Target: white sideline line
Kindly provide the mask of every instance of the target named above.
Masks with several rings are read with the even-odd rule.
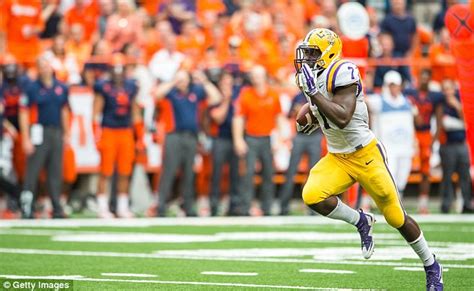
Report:
[[[300,269],[299,272],[304,273],[321,273],[340,274],[352,274],[356,273],[354,271],[344,270],[340,270],[322,269]]]
[[[424,272],[424,269],[420,267],[395,267],[394,270],[403,271],[409,271],[420,272]],[[443,272],[446,272],[450,270],[447,268],[443,268]]]
[[[54,220],[49,219],[31,220],[16,220],[0,221],[0,227],[79,227],[83,226],[98,227],[139,227],[162,226],[236,226],[241,225],[264,226],[299,225],[331,225],[346,224],[341,221],[333,220],[318,216],[288,216],[284,217],[278,216],[272,217],[217,217],[177,218],[145,218],[123,219],[110,220],[96,219],[76,219]],[[474,215],[454,214],[452,215],[411,215],[417,222],[428,223],[474,223]],[[385,223],[385,219],[381,215],[376,215],[377,222]]]
[[[146,274],[128,273],[101,273],[102,276],[119,277],[133,277],[146,278],[150,278],[159,277],[156,275],[150,274]]]
[[[278,258],[243,258],[221,257],[177,256],[160,255],[151,253],[129,253],[125,252],[121,253],[115,252],[74,251],[66,251],[37,249],[26,249],[0,248],[0,253],[24,254],[37,255],[54,255],[77,256],[106,257],[140,258],[155,259],[174,259],[212,261],[233,261],[252,262],[275,263],[294,263],[315,264],[358,265],[372,266],[413,267],[419,267],[419,263],[395,262],[359,261],[347,260],[340,261],[326,260]],[[444,267],[467,269],[474,269],[474,265],[450,264],[443,264]]]
[[[228,283],[206,282],[179,281],[172,281],[150,280],[121,279],[90,278],[74,278],[74,281],[97,282],[114,282],[137,283],[162,284],[173,285],[193,285],[216,286],[238,287],[257,288],[284,289],[312,290],[335,290],[335,289],[314,287],[298,286],[271,285],[248,284],[240,283]],[[0,278],[19,279],[51,279],[47,276],[30,276],[8,275],[0,275]],[[336,289],[338,290],[357,290],[355,289]]]
[[[205,271],[200,273],[203,275],[213,275],[232,276],[257,276],[258,274],[259,273],[251,272],[229,272],[211,271]]]
[[[85,278],[81,275],[58,275],[38,276],[18,275],[0,275],[0,278],[17,279],[42,279],[61,280],[76,280],[81,278]]]

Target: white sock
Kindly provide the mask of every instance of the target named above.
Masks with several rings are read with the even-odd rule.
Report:
[[[429,248],[427,243],[424,237],[422,231],[420,235],[415,241],[409,243],[409,244],[422,261],[424,266],[429,266],[433,264],[434,262],[434,257],[430,249]]]
[[[122,213],[128,212],[129,210],[129,198],[127,193],[119,193],[117,199],[117,212]]]
[[[359,212],[350,207],[345,204],[339,199],[338,198],[338,203],[336,207],[332,212],[327,215],[327,217],[344,221],[355,226],[358,223],[360,216]]]
[[[102,194],[98,194],[97,197],[98,210],[101,212],[109,212],[109,198],[107,194],[103,193]]]

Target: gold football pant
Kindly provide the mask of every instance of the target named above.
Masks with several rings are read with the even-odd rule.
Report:
[[[367,191],[383,214],[388,224],[395,228],[399,228],[404,224],[405,214],[398,196],[398,191],[387,165],[387,161],[383,146],[375,139],[366,146],[350,154],[339,154],[329,153],[318,162],[311,170],[308,178],[303,190],[302,196],[305,204],[310,205],[318,203],[330,197],[344,192],[357,181]]]

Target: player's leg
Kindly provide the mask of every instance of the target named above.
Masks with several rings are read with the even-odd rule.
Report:
[[[355,225],[358,219],[358,212],[349,207],[343,203],[339,203],[339,199],[334,196],[343,192],[355,182],[353,178],[341,168],[340,168],[331,154],[327,154],[311,169],[306,183],[304,186],[302,193],[302,197],[305,204],[310,208],[321,215],[328,216],[331,218],[342,220]]]
[[[417,132],[417,137],[419,145],[420,170],[422,177],[422,179],[419,185],[419,193],[418,208],[418,212],[422,214],[428,214],[428,205],[430,189],[430,182],[429,178],[430,172],[430,164],[431,150],[432,138],[431,134],[428,130],[427,132]]]
[[[427,287],[433,286],[437,290],[442,290],[442,274],[442,270],[439,264],[437,263],[433,254],[429,248],[427,243],[420,228],[414,219],[407,215],[402,206],[398,196],[396,185],[387,165],[386,155],[381,146],[377,145],[372,151],[367,153],[366,159],[373,160],[370,164],[360,176],[358,180],[373,199],[384,216],[388,224],[397,229],[405,239],[422,261],[425,268],[427,280]]]
[[[110,212],[109,205],[109,192],[107,188],[110,183],[111,178],[114,170],[114,162],[116,158],[117,148],[114,141],[115,135],[113,130],[104,128],[102,131],[99,150],[100,154],[100,173],[98,181],[97,195],[98,213],[99,218],[112,218],[115,216]]]
[[[135,144],[132,130],[126,130],[121,134],[120,141],[121,139],[116,161],[118,174],[117,185],[117,216],[121,218],[130,218],[134,217],[133,213],[129,210],[129,187],[131,174],[132,174],[135,157]]]
[[[361,247],[364,257],[368,259],[373,254],[374,244],[372,237],[372,228],[375,220],[372,214],[367,214],[361,211],[357,211],[340,201],[335,195],[339,194],[347,190],[355,181],[337,161],[335,156],[331,154],[326,154],[311,170],[308,179],[303,189],[303,200],[311,209],[320,214],[330,218],[344,221],[357,227],[359,233],[361,237]]]

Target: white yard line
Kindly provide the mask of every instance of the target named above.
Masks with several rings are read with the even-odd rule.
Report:
[[[300,259],[284,258],[238,258],[220,257],[176,256],[161,255],[150,253],[138,253],[116,252],[74,251],[49,250],[39,249],[26,249],[0,248],[0,253],[26,254],[33,255],[54,255],[77,256],[106,257],[140,258],[153,259],[172,259],[212,261],[234,261],[251,262],[274,263],[324,264],[347,265],[383,266],[404,267],[419,267],[420,263],[394,262],[366,261],[341,260],[337,261],[329,260]],[[474,265],[452,264],[443,264],[443,267],[467,269],[474,269]]]
[[[212,275],[231,276],[257,276],[258,274],[259,273],[251,272],[230,272],[212,271],[205,271],[200,273],[203,275]]]
[[[162,226],[234,226],[243,225],[262,226],[301,225],[322,225],[345,224],[341,221],[333,220],[318,216],[290,216],[282,217],[277,216],[273,217],[209,217],[187,218],[145,218],[123,219],[108,220],[98,219],[76,219],[54,220],[49,219],[43,220],[8,220],[0,221],[0,227],[80,227],[84,226],[97,227],[139,227]],[[474,223],[474,215],[454,215],[411,215],[416,221],[424,223]],[[384,218],[380,215],[376,216],[378,223],[385,223]]]
[[[57,275],[39,276],[19,275],[0,275],[0,278],[17,279],[41,279],[60,280],[78,280],[76,279],[85,278],[81,275]]]
[[[151,274],[146,274],[128,273],[101,273],[102,276],[117,277],[130,277],[147,278],[154,278],[159,276]]]
[[[420,272],[424,272],[424,268],[420,267],[395,267],[394,270],[403,271],[407,271]],[[443,268],[443,272],[446,272],[450,270],[447,268]],[[443,265],[444,267],[444,264]]]
[[[203,282],[181,281],[173,281],[151,280],[120,279],[91,278],[74,278],[74,281],[97,282],[118,282],[131,283],[152,284],[175,285],[190,285],[213,286],[238,287],[253,288],[285,289],[310,290],[335,290],[328,288],[309,287],[303,286],[295,286],[254,284],[234,283]],[[0,275],[0,278],[15,279],[51,279],[47,276],[29,276],[7,275]],[[340,290],[357,290],[355,289],[337,289]],[[69,280],[68,278],[63,280]]]
[[[339,274],[352,274],[356,273],[354,271],[344,270],[340,270],[322,269],[300,269],[299,272],[304,273],[320,273]]]

